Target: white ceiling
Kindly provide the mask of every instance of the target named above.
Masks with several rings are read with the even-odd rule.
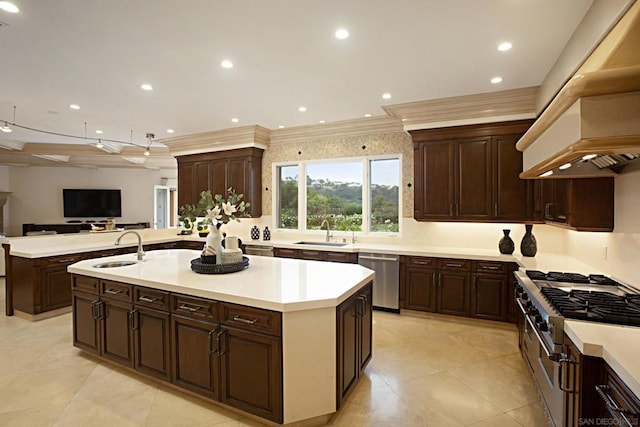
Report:
[[[15,124],[83,137],[86,123],[88,137],[97,137],[95,129],[104,130],[102,138],[129,141],[132,129],[134,143],[144,146],[146,132],[155,133],[156,139],[255,124],[274,129],[281,125],[288,127],[357,118],[366,114],[385,115],[380,106],[539,85],[591,4],[592,0],[182,0],[55,0],[11,0],[22,10],[17,15],[0,11],[0,42],[0,119],[14,123],[12,106],[16,106]],[[5,141],[77,143],[86,142],[16,129],[10,134],[0,134]],[[334,38],[334,31],[343,26],[352,34],[346,41]],[[495,49],[501,41],[510,41],[514,48],[504,53]],[[222,59],[231,59],[235,66],[229,70],[219,67]],[[494,86],[489,79],[502,75],[503,83]],[[141,83],[152,83],[154,91],[142,91]],[[74,112],[68,106],[75,103],[82,108]],[[384,92],[393,94],[390,100],[381,99]],[[309,109],[304,113],[297,111],[300,105]],[[176,129],[173,135],[166,134],[168,128]]]

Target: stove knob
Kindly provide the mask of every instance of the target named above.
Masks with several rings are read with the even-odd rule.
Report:
[[[548,330],[548,326],[546,322],[545,321],[541,321],[538,325],[539,329],[542,331],[546,331]]]
[[[528,295],[529,294],[525,293],[522,295],[522,299],[526,301],[527,300],[529,299]]]
[[[540,314],[538,309],[535,307],[531,307],[529,311],[529,315],[530,313],[533,317],[534,315],[536,319],[540,318],[539,314]]]
[[[544,324],[546,323],[539,314],[536,314],[534,318],[535,323],[538,325]]]

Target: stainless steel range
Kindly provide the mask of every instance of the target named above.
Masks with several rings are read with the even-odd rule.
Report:
[[[562,371],[573,362],[566,357],[563,350],[564,330],[564,318],[618,324],[632,326],[640,326],[640,291],[603,275],[552,272],[546,273],[535,270],[528,270],[524,272],[516,272],[515,300],[523,315],[520,319],[520,345],[524,356],[530,366],[548,412],[554,424],[558,427],[562,426],[563,396]]]

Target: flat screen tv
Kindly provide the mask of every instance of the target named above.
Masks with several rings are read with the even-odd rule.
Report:
[[[63,195],[64,217],[74,217],[78,218],[97,217],[121,217],[121,190],[117,189],[63,189]]]

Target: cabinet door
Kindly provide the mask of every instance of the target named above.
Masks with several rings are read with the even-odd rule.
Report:
[[[182,206],[188,204],[195,204],[197,201],[195,183],[195,168],[194,163],[178,163],[178,206]]]
[[[225,159],[209,161],[211,170],[210,181],[208,187],[211,191],[213,195],[220,194],[226,198],[227,190],[229,187],[228,177],[229,171],[229,162]],[[242,186],[238,188],[236,188],[237,192],[241,193]]]
[[[242,189],[248,188],[248,182],[249,168],[250,162],[244,159],[229,159],[229,168],[228,173],[227,186],[234,188],[236,192],[241,193],[245,190]]]
[[[562,223],[567,223],[567,209],[568,181],[567,179],[547,179],[542,182],[543,216],[544,219],[550,221]]]
[[[504,275],[472,274],[470,313],[472,317],[476,317],[489,320],[504,321],[507,319],[507,314],[508,310],[507,303],[507,288],[508,282]]]
[[[74,346],[98,355],[100,348],[100,339],[98,313],[98,306],[99,300],[97,296],[80,292],[74,292],[72,296],[73,324],[73,344]]]
[[[194,205],[200,198],[200,193],[210,189],[210,173],[211,175],[210,164],[207,162],[199,162],[194,164],[194,188],[195,192],[194,197]]]
[[[41,312],[47,311],[69,306],[71,302],[71,277],[67,270],[67,264],[46,267],[41,270]]]
[[[358,332],[358,308],[357,310],[358,301],[356,297],[352,297],[337,307],[337,324],[338,328],[337,332],[338,376],[338,391],[337,402],[338,408],[343,399],[357,380],[360,368],[358,357],[358,344],[357,340]]]
[[[115,362],[129,366],[133,366],[133,345],[131,324],[133,319],[132,304],[108,299],[104,299],[100,301],[100,316],[102,317],[101,340],[101,356]]]
[[[214,323],[191,319],[173,314],[171,318],[171,328],[173,348],[171,352],[172,356],[172,382],[176,385],[209,397],[218,400],[219,378],[216,338],[218,332],[218,326]]]
[[[457,141],[457,148],[455,174],[456,180],[454,193],[458,196],[453,210],[454,216],[460,219],[479,220],[487,220],[492,216],[491,201],[492,197],[491,190],[492,186],[491,137],[484,137]]]
[[[407,266],[405,278],[405,300],[407,309],[420,310],[434,312],[437,310],[436,286],[436,270],[408,267]]]
[[[359,371],[362,371],[370,360],[372,356],[372,312],[373,290],[371,283],[359,294],[358,298],[361,302],[360,314],[359,337],[358,341],[359,347]]]
[[[439,275],[439,287],[438,312],[446,314],[465,316],[469,316],[470,286],[470,274],[466,273],[440,272]]]
[[[324,261],[326,258],[326,252],[324,251],[308,250],[302,249],[298,251],[298,258],[300,259],[307,260],[311,260]]]
[[[522,153],[514,147],[520,135],[494,137],[493,145],[495,152],[494,181],[493,188],[494,196],[493,217],[500,220],[511,221],[524,221],[531,217],[532,206],[530,188],[528,181],[518,178],[523,166]]]
[[[454,218],[454,160],[455,146],[453,141],[439,141],[417,144],[414,152],[415,158],[414,183],[415,181],[414,216],[417,220],[424,219],[433,220]]]
[[[256,334],[223,326],[219,349],[221,376],[220,401],[224,403],[247,412],[278,422],[282,422],[282,358],[279,338]]]
[[[134,368],[150,375],[166,381],[170,381],[170,322],[169,313],[136,306],[133,313],[134,345]]]

